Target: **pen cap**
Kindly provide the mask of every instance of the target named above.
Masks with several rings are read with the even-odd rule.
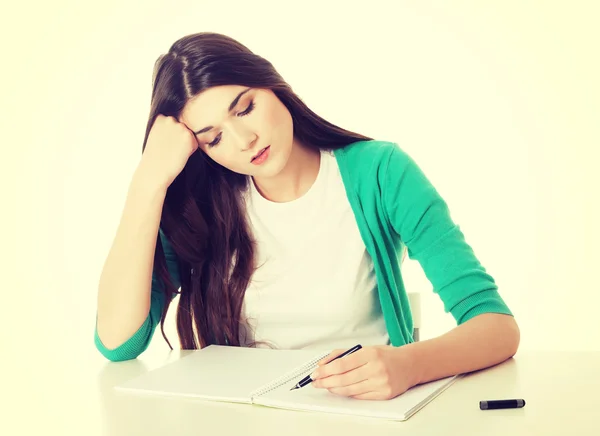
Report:
[[[481,410],[505,409],[512,408],[522,408],[525,404],[525,400],[521,399],[508,399],[506,400],[496,400],[480,401],[479,406]]]

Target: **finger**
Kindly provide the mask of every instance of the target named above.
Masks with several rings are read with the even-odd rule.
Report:
[[[317,362],[317,365],[320,366],[326,364],[344,352],[344,350],[342,349],[336,349],[331,352],[325,357]]]
[[[364,348],[352,354],[348,355],[336,360],[332,361],[326,365],[319,366],[311,375],[311,378],[314,380],[345,373],[360,367],[368,362],[368,353],[364,353]]]
[[[366,395],[372,392],[374,388],[373,383],[368,380],[367,380],[347,386],[330,388],[329,387],[328,391],[333,394],[346,397],[355,397],[359,396]]]
[[[366,364],[351,371],[338,375],[334,375],[316,380],[312,383],[315,388],[334,388],[347,386],[367,380],[369,377],[369,369]]]

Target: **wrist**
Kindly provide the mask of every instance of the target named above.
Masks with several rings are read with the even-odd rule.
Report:
[[[410,371],[407,371],[408,381],[412,387],[426,382],[425,371],[427,363],[423,359],[423,355],[421,352],[421,347],[419,342],[415,342],[397,348],[397,352],[402,354],[408,365]]]
[[[134,173],[131,184],[133,188],[137,190],[141,189],[154,194],[162,194],[166,195],[167,190],[169,186],[169,183],[156,176],[155,172],[150,169],[142,163],[140,163]]]

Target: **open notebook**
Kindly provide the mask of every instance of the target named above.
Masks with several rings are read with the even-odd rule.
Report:
[[[453,383],[458,377],[451,377],[420,385],[391,400],[383,401],[359,400],[335,395],[324,389],[318,389],[309,385],[300,389],[290,390],[300,379],[309,374],[316,368],[316,363],[328,353],[305,350],[276,350],[212,345],[196,351],[176,361],[142,375],[116,387],[120,391],[149,394],[192,397],[206,400],[255,404],[272,407],[296,410],[346,414],[403,421],[407,419],[436,397]]]

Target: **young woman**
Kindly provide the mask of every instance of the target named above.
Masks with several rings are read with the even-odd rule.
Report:
[[[500,296],[493,278],[487,274],[451,217],[447,205],[417,165],[397,144],[375,140],[337,127],[310,111],[269,62],[233,39],[215,33],[199,33],[179,39],[155,64],[151,108],[140,162],[131,181],[123,215],[100,279],[95,343],[100,352],[112,361],[136,358],[147,347],[160,320],[162,328],[169,303],[178,292],[177,327],[182,349],[194,349],[211,344],[246,346],[335,349],[323,363],[359,342],[363,349],[318,368],[314,386],[341,395],[362,399],[391,399],[419,383],[491,366],[513,356],[519,345],[519,331],[512,314]],[[439,337],[414,343],[411,313],[400,269],[403,251],[418,261],[458,327]]]

